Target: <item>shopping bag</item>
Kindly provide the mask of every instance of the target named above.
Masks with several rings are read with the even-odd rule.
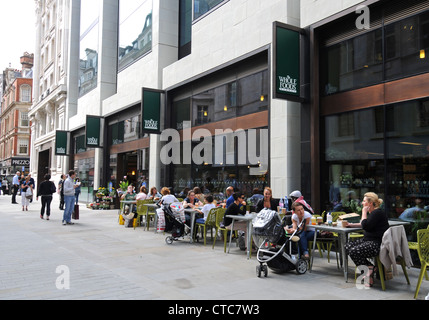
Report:
[[[157,222],[157,232],[164,232],[165,228],[165,218],[164,211],[162,209],[158,209],[157,208],[156,213],[158,217]]]
[[[79,220],[79,205],[75,204],[77,205],[74,205],[74,209],[72,213],[72,219],[77,220]]]

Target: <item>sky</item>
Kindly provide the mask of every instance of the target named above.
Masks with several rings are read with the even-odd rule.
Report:
[[[24,52],[34,53],[35,43],[35,0],[0,0],[0,37],[1,41],[0,56],[0,70],[2,71],[8,67],[10,62],[12,68],[21,70],[20,58]]]

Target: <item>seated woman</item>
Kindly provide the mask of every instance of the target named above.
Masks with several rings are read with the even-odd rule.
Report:
[[[184,208],[189,208],[193,209],[195,207],[199,207],[203,206],[203,205],[196,196],[194,191],[192,189],[190,192],[189,190],[187,197],[184,199],[183,204]]]
[[[347,227],[361,227],[364,231],[364,237],[357,240],[348,242],[345,246],[346,252],[357,266],[364,265],[368,267],[368,273],[364,276],[369,278],[369,282],[365,281],[365,285],[372,286],[375,267],[368,259],[376,256],[379,254],[383,236],[385,231],[389,228],[388,218],[386,213],[379,208],[383,202],[376,193],[370,192],[365,194],[362,204],[362,215],[360,223],[347,223]]]
[[[310,227],[310,220],[312,216],[309,212],[305,211],[304,205],[299,202],[294,202],[292,205],[292,212],[293,210],[292,219],[292,228],[285,227],[286,231],[291,234],[296,231],[303,220],[305,220],[301,226],[299,230],[303,230],[302,231],[299,236],[300,237],[299,244],[300,251],[304,259],[309,259],[308,246],[308,241],[314,240],[314,235],[315,231],[314,228]]]
[[[256,206],[256,212],[260,212],[262,209],[267,208],[275,211],[277,210],[278,202],[278,201],[272,198],[272,189],[268,187],[265,187],[263,195],[263,198],[259,200]]]
[[[164,187],[161,189],[161,193],[162,197],[160,203],[166,204],[170,204],[174,202],[179,202],[177,198],[173,195],[170,194],[170,191],[168,187]]]
[[[232,224],[233,219],[226,216],[231,215],[241,215],[245,214],[245,206],[241,205],[244,201],[244,195],[240,193],[236,193],[232,194],[234,201],[227,209],[226,209],[222,224],[226,229],[232,230]],[[234,228],[233,230],[239,230],[245,232],[247,231],[247,223],[244,221],[235,221],[234,224]],[[247,237],[243,237],[245,238],[245,246],[247,249]]]
[[[158,192],[156,187],[152,187],[150,190],[150,193],[147,198],[149,199],[158,200],[163,196]]]
[[[140,188],[140,192],[136,195],[136,200],[145,200],[147,197],[147,190],[145,186],[141,186]]]
[[[130,207],[132,207],[128,204],[125,204],[123,212],[121,213],[123,217],[127,223],[124,225],[127,227],[129,226],[130,222],[135,216],[136,211],[137,209],[135,205],[134,204],[132,212],[130,212]],[[133,201],[133,203],[136,199],[136,195],[134,191],[134,187],[130,184],[127,189],[127,192],[125,193],[121,196],[121,200],[128,201]]]

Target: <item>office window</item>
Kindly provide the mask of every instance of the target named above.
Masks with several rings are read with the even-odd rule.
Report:
[[[28,127],[29,125],[29,120],[28,113],[26,112],[20,112],[20,126],[23,127]]]
[[[102,0],[94,0],[92,1],[82,1],[81,4],[80,49],[79,78],[78,87],[79,85],[79,97],[81,97],[92,90],[97,87],[98,71],[98,61],[99,39],[98,34],[100,2]]]
[[[152,49],[152,1],[148,0],[120,0],[119,15],[119,41],[118,56],[119,72],[136,61]]]
[[[23,102],[31,102],[31,86],[27,85],[21,85],[20,90],[20,101]]]
[[[179,7],[179,59],[183,58],[191,53],[192,24],[192,0],[180,0]]]
[[[199,18],[208,12],[216,7],[223,2],[225,2],[225,0],[194,0],[194,20],[195,20]]]
[[[18,153],[21,155],[26,155],[28,152],[28,139],[18,139]]]

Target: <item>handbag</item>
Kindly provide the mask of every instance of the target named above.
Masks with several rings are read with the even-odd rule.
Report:
[[[79,220],[79,205],[75,204],[74,207],[74,209],[72,213],[72,219],[77,220]]]
[[[30,187],[27,187],[27,190],[25,192],[25,197],[28,199],[32,199],[33,196],[32,191]]]

